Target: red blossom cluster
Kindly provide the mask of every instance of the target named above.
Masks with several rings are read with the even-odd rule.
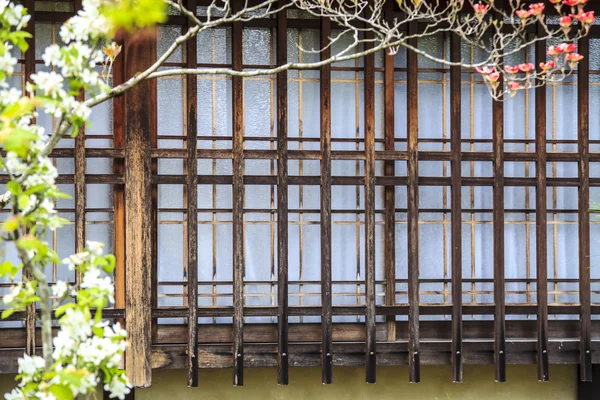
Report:
[[[539,63],[539,73],[533,63],[524,63],[512,66],[506,64],[504,71],[509,94],[518,90],[530,87],[533,80],[548,77],[555,72],[560,71],[564,72],[564,68],[567,64],[572,70],[584,57],[576,52],[577,46],[572,43],[563,43],[548,47],[547,54],[552,60]],[[576,20],[586,34],[595,20],[594,11],[585,11],[584,7],[589,0],[549,0],[561,15],[560,26],[566,37]],[[544,24],[544,16],[545,4],[540,2],[531,4],[525,9],[516,10],[515,14],[524,25],[530,22],[529,18],[536,18]],[[483,77],[485,82],[496,92],[500,82],[501,71],[496,70],[496,66],[484,66],[475,68]],[[473,6],[476,16],[480,21],[489,11],[489,4],[478,3]],[[568,10],[563,10],[564,6]]]

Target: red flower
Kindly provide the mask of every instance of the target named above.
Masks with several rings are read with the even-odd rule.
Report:
[[[556,5],[557,4],[561,3],[563,1],[561,0],[549,0],[550,2],[551,3]]]
[[[545,6],[544,3],[536,3],[534,4],[530,4],[529,8],[530,14],[534,16],[538,16],[542,14],[544,10]]]
[[[561,27],[566,28],[571,26],[573,21],[571,16],[564,16],[560,19],[560,23]]]
[[[494,66],[486,66],[482,67],[476,67],[476,71],[483,75],[488,75],[496,72],[496,70]]]
[[[531,14],[532,15],[530,11],[526,10],[517,10],[515,13],[517,16],[518,17],[523,20],[528,18]]]
[[[506,65],[504,68],[505,72],[509,74],[514,74],[518,73],[519,69],[519,67],[518,66],[514,66]]]
[[[567,6],[573,7],[578,5],[579,4],[579,0],[563,0],[563,4]]]
[[[541,62],[540,61],[539,66],[542,71],[542,72],[546,72],[550,70],[555,67],[555,62],[553,61],[548,61],[547,63]]]
[[[549,46],[547,51],[547,55],[554,56],[555,56],[562,53],[562,51],[557,48],[559,47],[555,46]]]
[[[535,68],[534,64],[530,63],[523,63],[518,66],[519,70],[523,72],[528,73],[534,70]]]
[[[475,12],[480,18],[487,13],[488,9],[489,9],[489,5],[487,4],[478,3],[473,5],[473,8]]]
[[[508,84],[511,91],[515,91],[523,88],[523,86],[517,82],[511,81],[513,82],[509,82],[509,84]]]
[[[584,58],[583,56],[577,53],[571,53],[573,54],[569,54],[566,56],[566,60],[572,63],[576,63],[580,61]]]
[[[487,78],[491,83],[495,83],[499,80],[500,76],[500,73],[498,72],[494,72],[488,75],[487,74]]]
[[[562,43],[555,47],[561,53],[571,53],[577,50],[577,46],[575,44],[569,43]]]
[[[581,23],[587,25],[591,25],[595,20],[595,18],[594,11],[584,12],[580,12],[576,17]]]

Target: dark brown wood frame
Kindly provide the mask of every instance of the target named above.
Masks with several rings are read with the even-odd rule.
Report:
[[[396,68],[393,55],[385,54],[383,68],[376,68],[374,55],[364,61],[364,151],[332,150],[331,123],[331,66],[320,67],[320,150],[288,150],[288,73],[277,75],[277,150],[250,150],[244,149],[243,78],[232,77],[232,150],[197,149],[197,78],[191,74],[184,79],[186,100],[185,149],[162,149],[157,146],[156,83],[148,83],[114,100],[114,148],[86,148],[84,133],[75,142],[74,148],[54,150],[53,157],[75,158],[75,175],[61,175],[58,182],[75,184],[76,249],[81,251],[85,242],[85,184],[113,184],[116,266],[116,309],[106,311],[107,317],[125,321],[132,340],[125,364],[136,387],[151,384],[151,368],[186,368],[189,386],[198,386],[198,368],[233,367],[233,384],[242,386],[244,367],[277,366],[277,383],[288,384],[288,366],[322,366],[322,383],[333,383],[333,365],[365,365],[367,382],[376,382],[376,365],[409,365],[409,381],[420,381],[420,364],[452,364],[452,380],[461,383],[463,364],[495,363],[496,381],[506,381],[506,363],[537,363],[539,381],[549,380],[549,364],[564,363],[580,364],[581,381],[592,380],[592,364],[600,362],[599,324],[591,316],[600,313],[600,305],[591,303],[590,254],[590,187],[600,186],[600,178],[590,178],[589,163],[600,162],[600,153],[592,153],[589,126],[589,38],[579,42],[579,52],[585,56],[577,72],[578,122],[578,152],[546,152],[546,88],[535,89],[535,152],[508,152],[504,150],[502,102],[493,104],[493,151],[461,151],[461,69],[455,66],[442,72],[450,75],[450,152],[419,151],[418,118],[418,56],[408,52],[406,69]],[[198,307],[198,250],[198,184],[232,185],[233,245],[233,307]],[[332,300],[331,185],[365,186],[365,304],[360,306],[334,306]],[[277,185],[277,307],[249,307],[244,304],[244,186],[253,185]],[[320,185],[321,273],[321,306],[288,306],[288,185]],[[419,252],[419,187],[448,185],[451,189],[452,277],[443,282],[452,284],[452,305],[422,305],[419,296]],[[538,285],[536,304],[506,304],[505,284],[517,281],[504,278],[504,187],[527,186],[536,188],[537,277],[526,281]],[[577,187],[579,196],[579,304],[548,305],[548,285],[559,280],[547,278],[547,218],[546,187]],[[465,186],[493,186],[494,279],[476,281],[494,284],[494,304],[462,305],[462,284],[475,281],[462,277],[462,223],[461,188]],[[156,191],[157,184],[185,184],[186,250],[186,302],[184,307],[158,307],[156,297],[157,280]],[[277,65],[287,62],[287,29],[298,28],[320,29],[321,45],[327,44],[333,27],[330,21],[288,19],[283,13],[272,19],[232,23],[232,68],[243,71],[242,38],[244,26],[276,29]],[[10,318],[26,321],[25,329],[0,329],[0,372],[15,372],[17,358],[24,349],[31,354],[40,342],[35,326],[35,307]],[[156,59],[156,42],[147,39],[125,38],[123,56],[114,67],[114,83],[119,83]],[[407,73],[407,150],[395,150],[394,73],[399,70]],[[408,279],[396,279],[395,212],[408,212]],[[378,150],[375,134],[375,73],[383,73],[385,106],[383,150]],[[384,214],[384,282],[375,279],[375,226],[377,213]],[[232,159],[232,175],[199,175],[197,159]],[[332,176],[332,160],[365,160],[365,176]],[[320,176],[289,176],[287,160],[320,160]],[[245,175],[244,164],[247,159],[277,160],[276,176]],[[578,162],[579,176],[571,178],[547,178],[546,162]],[[419,161],[450,161],[450,177],[419,177]],[[493,177],[465,177],[460,166],[462,161],[488,161],[494,164]],[[536,162],[536,177],[504,177],[504,162]],[[158,175],[156,161],[160,158],[183,159],[186,165],[184,175]],[[113,175],[86,174],[86,158],[113,158]],[[33,0],[27,0],[34,22],[64,21],[69,13],[35,12]],[[185,66],[198,66],[195,40],[185,44]],[[395,186],[407,187],[407,210],[396,209]],[[277,324],[244,324],[244,316],[276,316]],[[198,317],[233,317],[232,325],[196,323]],[[409,302],[401,305],[395,299],[397,283],[407,284]],[[460,60],[460,37],[450,36],[450,58]],[[365,316],[365,323],[333,323],[333,316]],[[288,323],[289,316],[318,316],[322,323]],[[25,76],[36,70],[33,52],[27,52],[23,61]],[[187,325],[157,325],[156,318],[187,318]],[[375,209],[375,188],[383,187],[385,210]],[[463,315],[493,315],[495,321],[463,321]],[[385,285],[385,304],[376,305],[375,285]],[[406,161],[408,176],[396,176],[394,161]],[[579,315],[579,321],[549,320],[549,314]],[[423,321],[420,315],[451,315],[451,321]],[[535,48],[536,63],[545,59],[545,43],[539,41]],[[537,321],[506,320],[506,315],[537,315]],[[185,19],[173,15],[168,22],[186,27]],[[190,10],[204,4],[205,0],[186,0]],[[393,18],[393,1],[389,1],[385,18]],[[376,162],[383,162],[383,176],[376,175]],[[411,23],[407,30],[417,32],[421,26]],[[600,29],[593,27],[591,37],[600,37]],[[320,56],[328,58],[330,50],[324,50]],[[407,321],[397,321],[395,316],[405,316]],[[385,322],[378,322],[376,316],[385,316]]]

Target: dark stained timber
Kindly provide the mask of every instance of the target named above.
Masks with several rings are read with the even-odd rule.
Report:
[[[494,163],[493,216],[493,236],[494,244],[493,248],[494,270],[494,296],[495,310],[494,317],[495,329],[494,344],[495,366],[495,381],[500,382],[506,382],[505,307],[505,297],[504,232],[504,162],[503,104],[501,101],[492,100],[492,126]]]
[[[153,226],[151,211],[151,160],[150,155],[151,137],[157,129],[152,115],[156,102],[156,82],[146,82],[127,92],[125,96],[126,113],[125,118],[125,170],[126,182],[125,186],[126,222],[126,283],[125,287],[126,325],[130,340],[125,363],[130,382],[136,387],[148,387],[151,383],[151,311],[148,306],[151,302],[152,292],[151,241]],[[142,38],[129,37],[125,40],[124,53],[125,76],[130,77],[151,65],[156,58],[156,40],[149,37]]]
[[[578,149],[580,158],[579,167],[579,187],[578,194],[579,210],[578,214],[579,226],[579,296],[581,308],[580,319],[580,376],[582,381],[591,381],[592,377],[591,312],[590,271],[590,214],[589,210],[590,204],[589,149],[589,57],[590,53],[588,37],[579,41],[579,53],[584,57],[578,65],[577,80],[578,115]]]
[[[288,156],[287,152],[288,132],[288,109],[287,104],[288,90],[287,86],[288,72],[282,72],[277,75],[277,151],[278,155],[277,170],[278,177],[277,194],[277,220],[278,270],[278,385],[288,385],[288,379],[289,352],[288,347]],[[277,63],[281,65],[287,63],[287,19],[285,13],[279,13],[277,29]]]
[[[451,191],[451,214],[452,232],[451,236],[452,258],[452,302],[453,306],[452,315],[452,354],[453,382],[462,382],[463,370],[462,338],[462,245],[461,178],[462,172],[461,163],[461,68],[453,65],[450,69],[450,110],[451,150],[452,154],[451,169],[452,182]],[[458,35],[452,34],[450,38],[450,51],[451,61],[458,62],[461,58],[461,41]]]
[[[198,197],[197,144],[197,76],[187,74],[185,82],[186,87],[187,147],[188,152],[187,161],[187,246],[187,301],[189,309],[188,321],[187,378],[187,385],[193,387],[198,386],[198,348],[197,344],[198,326],[197,310],[198,306],[198,210],[197,201]],[[186,62],[188,68],[193,68],[197,63],[197,43],[195,39],[186,41]],[[187,9],[196,10],[196,0],[187,0]]]
[[[276,367],[279,384],[287,384],[289,366],[322,366],[322,383],[332,383],[332,366],[365,366],[366,382],[376,382],[376,365],[408,365],[411,382],[420,381],[420,364],[452,364],[452,380],[462,382],[463,364],[495,364],[495,380],[506,380],[506,364],[537,363],[538,380],[548,381],[550,364],[580,364],[580,380],[591,381],[593,363],[600,363],[600,342],[591,339],[600,332],[600,324],[590,318],[600,313],[600,305],[591,303],[593,285],[600,279],[590,279],[590,187],[600,187],[600,177],[590,176],[590,163],[600,162],[600,153],[591,151],[600,144],[595,135],[590,138],[589,115],[590,77],[588,38],[578,43],[583,58],[577,69],[578,140],[550,138],[546,129],[556,123],[548,102],[553,87],[535,88],[535,137],[504,134],[502,103],[492,103],[492,138],[465,135],[465,97],[461,98],[461,72],[456,66],[449,67],[449,81],[444,76],[441,85],[449,84],[450,103],[447,112],[451,136],[431,138],[429,132],[418,133],[419,72],[448,73],[447,69],[419,68],[417,55],[407,51],[407,68],[394,66],[394,55],[387,52],[378,68],[372,54],[364,59],[364,66],[320,66],[320,134],[288,136],[289,112],[297,112],[288,79],[293,75],[284,71],[275,77],[251,77],[257,80],[268,81],[277,103],[271,104],[277,138],[265,131],[260,137],[244,137],[243,77],[231,78],[231,135],[216,137],[204,131],[199,137],[197,116],[205,105],[196,85],[207,77],[191,75],[184,77],[183,133],[157,132],[156,83],[143,85],[113,100],[113,133],[93,137],[114,141],[111,148],[86,148],[85,135],[80,133],[73,147],[53,150],[51,157],[75,160],[73,174],[61,174],[56,182],[74,186],[75,201],[58,211],[76,215],[74,242],[77,252],[85,247],[86,212],[114,213],[115,308],[104,311],[104,317],[125,322],[132,340],[124,363],[135,386],[149,386],[151,367],[187,369],[188,386],[197,386],[199,368],[233,368],[233,384],[243,385],[243,367]],[[320,30],[321,45],[327,45],[340,26],[325,19],[289,18],[284,12],[272,18],[226,24],[231,39],[230,64],[198,63],[195,39],[185,44],[181,62],[169,62],[169,67],[214,68],[229,65],[237,70],[257,66],[243,64],[243,28],[270,30],[277,57],[269,61],[273,66],[287,63],[289,29]],[[535,271],[526,278],[505,278],[505,187],[535,187],[535,201],[509,213],[535,214]],[[183,204],[175,208],[161,208],[161,212],[182,213],[184,256],[180,281],[158,281],[157,231],[158,185],[178,185],[183,188]],[[228,280],[198,280],[198,261],[211,256],[203,251],[211,243],[199,243],[199,214],[228,215],[232,219],[233,275]],[[289,278],[290,227],[297,223],[289,215],[320,214],[320,221],[306,219],[302,223],[320,224],[320,279]],[[272,277],[265,281],[244,281],[245,212],[271,214]],[[562,278],[549,272],[549,215],[566,214],[578,218],[579,277]],[[419,278],[419,213],[451,214],[448,252],[444,241],[444,278]],[[357,235],[357,259],[365,275],[351,281],[332,280],[332,229],[338,229],[333,215],[355,214],[364,231]],[[332,71],[351,72],[356,93],[356,109],[347,112],[363,113],[364,137],[332,137]],[[461,240],[472,228],[460,222],[468,213],[493,215],[493,277],[468,276],[463,268],[476,247]],[[16,359],[25,349],[31,355],[40,341],[35,307],[13,314],[9,321],[23,321],[25,328],[0,329],[0,373],[16,373]],[[123,55],[113,65],[113,80],[117,85],[156,59],[156,42],[125,38]],[[360,202],[356,209],[332,209],[332,185],[364,187],[364,212]],[[113,187],[113,208],[86,208],[86,184],[104,184]],[[288,185],[320,185],[320,200],[310,208],[288,202]],[[395,78],[401,81],[406,73],[406,138],[395,132]],[[232,204],[205,208],[197,185],[220,185],[232,193]],[[451,187],[451,203],[436,208],[419,208],[419,191],[425,200],[425,187]],[[271,192],[270,206],[252,209],[244,199],[245,185],[278,186]],[[553,203],[548,188],[578,188],[578,205],[563,210]],[[65,21],[72,12],[35,11],[33,0],[24,0],[34,19],[25,29],[34,34],[35,22]],[[321,304],[289,306],[289,286],[314,286],[314,292],[299,294],[320,297]],[[245,305],[244,294],[253,284],[271,287],[270,305]],[[465,187],[488,188],[494,200],[483,209],[467,205]],[[335,285],[357,285],[357,304],[332,305]],[[432,283],[451,285],[443,304],[420,304],[419,297],[433,293],[425,287]],[[377,74],[383,74],[383,137],[375,137]],[[289,175],[289,160],[320,162],[320,173]],[[96,174],[86,169],[86,160],[96,158],[112,159],[113,174]],[[338,160],[364,162],[364,176],[360,172],[331,176]],[[396,214],[407,214],[408,247],[396,247]],[[269,160],[271,173],[263,175],[244,175],[245,160]],[[178,297],[182,305],[158,307],[158,288],[179,287],[179,292],[165,295]],[[551,163],[578,163],[578,174],[572,176],[549,176]],[[198,160],[218,160],[232,166],[231,172],[198,171]],[[535,163],[535,177],[509,175],[509,163]],[[571,293],[559,284],[579,285],[579,303],[563,303],[549,298]],[[180,160],[184,166],[182,173],[158,174],[159,160]],[[419,177],[419,163],[436,162],[444,167],[444,174]],[[41,62],[29,50],[21,60],[23,74],[27,78]],[[466,174],[466,165],[479,162],[493,166],[493,175]],[[461,59],[460,38],[450,35],[450,56],[454,62]],[[396,280],[396,262],[407,256],[408,277]],[[535,43],[535,64],[546,59],[546,42]],[[394,0],[387,0],[384,17],[388,23],[394,23]],[[467,296],[494,296],[494,303],[467,302]],[[180,148],[158,148],[158,140],[179,140]],[[189,21],[172,15],[168,23],[186,30]],[[158,318],[178,318],[188,322],[180,325],[157,324]],[[364,323],[333,323],[335,317],[365,318]],[[206,5],[206,0],[185,0],[190,9]],[[463,284],[486,284],[488,289],[463,290]],[[385,288],[385,300],[376,305],[377,287]],[[199,296],[212,296],[213,305],[199,305]],[[514,320],[505,315],[536,315],[536,319]],[[495,320],[471,320],[462,316],[487,315]],[[557,151],[561,145],[578,145],[578,151]],[[423,24],[410,24],[408,35],[425,28]],[[234,299],[230,306],[215,300],[219,295]],[[555,320],[554,315],[579,316],[579,320]],[[269,318],[271,323],[252,323],[244,318]],[[527,303],[511,303],[514,295],[527,296]],[[289,318],[311,318],[315,322],[289,323]],[[382,187],[383,207],[377,208],[376,193]],[[233,325],[220,323],[215,318],[233,318]],[[261,150],[254,148],[259,140],[271,146]],[[426,144],[438,144],[444,151],[431,150]],[[406,176],[394,163],[407,164]],[[591,29],[592,38],[600,37],[598,26]],[[382,267],[376,263],[377,251],[382,251]],[[420,315],[446,317],[420,321]],[[198,323],[198,318],[213,318],[213,323]],[[307,74],[299,82],[317,82]],[[374,228],[382,221],[382,238]],[[80,9],[80,0],[75,0],[74,9]],[[328,48],[320,57],[332,55]],[[239,10],[242,0],[232,3]],[[219,245],[213,244],[213,258]]]
[[[331,169],[331,66],[327,65],[320,68],[320,89],[321,165],[321,174],[320,178],[321,192],[320,224],[321,234],[321,308],[322,328],[321,351],[322,383],[327,384],[332,383],[333,345],[332,332],[332,289],[331,250],[332,241],[331,232],[331,186],[332,182]],[[327,49],[321,52],[321,57],[325,59],[329,58],[331,53],[329,46],[331,31],[331,21],[327,19],[321,19],[320,46]]]
[[[419,191],[418,168],[418,61],[417,54],[409,51],[407,55],[407,136],[408,164],[407,172],[408,176],[407,188],[408,240],[408,273],[409,331],[409,353],[408,357],[409,371],[409,382],[420,383],[419,316],[419,203],[418,197]],[[417,27],[416,23],[409,23],[409,36],[417,33]],[[410,45],[417,46],[417,38],[410,39]]]
[[[244,297],[243,288],[244,268],[243,235],[244,225],[243,221],[244,205],[244,168],[243,149],[244,145],[243,88],[243,77],[232,77],[233,125],[233,188],[232,192],[233,216],[232,224],[233,234],[233,302],[234,309],[233,322],[233,384],[238,387],[243,385],[244,348],[243,335],[243,313]],[[238,21],[233,23],[232,32],[232,61],[234,70],[242,70],[242,39],[242,23]],[[241,0],[235,0],[232,5],[234,12],[242,8]]]
[[[537,333],[538,380],[544,382],[549,380],[548,329],[548,282],[547,213],[547,194],[546,175],[547,162],[546,139],[546,87],[542,86],[535,89],[535,130],[536,140],[535,144],[536,154],[536,274],[537,302],[538,306],[537,315],[537,322],[538,326]],[[546,62],[546,41],[538,41],[535,46],[535,63]],[[542,25],[538,23],[538,34],[543,36]]]
[[[385,304],[391,306],[395,305],[396,293],[395,274],[396,276],[395,259],[395,187],[387,184],[384,188],[385,214],[384,249],[385,300]],[[394,126],[394,94],[395,90],[394,73],[394,54],[386,51],[384,61],[384,95],[385,99],[384,104],[385,111],[384,118],[385,140],[384,147],[386,152],[394,152],[395,144],[394,139],[395,135]],[[387,341],[393,341],[396,339],[395,322],[395,315],[386,316],[387,326]],[[394,15],[394,6],[395,0],[388,0],[385,9],[385,19],[390,25],[393,21]],[[384,161],[384,176],[392,178],[395,174],[395,162],[393,159]]]
[[[366,383],[376,383],[376,315],[375,308],[376,304],[375,293],[375,216],[375,101],[375,54],[365,56],[364,87],[364,121],[365,143],[365,262],[365,275],[366,331],[365,335],[366,343]],[[366,33],[366,39],[372,38],[372,34]],[[366,44],[364,49],[369,49],[372,45]]]
[[[34,0],[26,0],[24,4],[28,11],[31,17],[25,29],[26,32],[33,36],[28,40],[29,50],[24,53],[24,61],[23,72],[27,81],[30,81],[30,75],[35,73],[35,25],[36,21],[35,2]],[[35,332],[36,326],[36,304],[32,303],[26,307],[26,315],[25,326],[27,334],[27,339],[25,347],[26,354],[32,355],[35,354],[36,342]],[[26,272],[24,272],[26,277],[30,275]]]

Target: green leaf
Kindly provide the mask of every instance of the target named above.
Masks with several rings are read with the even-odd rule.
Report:
[[[1,265],[0,263],[0,276],[11,275],[12,275],[13,271],[13,266],[12,262],[8,261],[4,261]]]
[[[11,316],[15,311],[15,309],[11,308],[4,310],[1,315],[1,319],[5,319]]]
[[[69,400],[73,399],[73,394],[72,392],[67,386],[63,385],[54,384],[49,387],[49,391],[55,396],[57,400]]]
[[[7,184],[7,188],[13,195],[17,195],[21,193],[22,187],[21,189],[21,185],[14,181],[9,181]]]
[[[22,194],[18,196],[18,205],[20,210],[25,210],[29,205],[29,203],[30,199],[28,195]]]
[[[14,216],[2,223],[2,227],[5,232],[12,232],[19,228],[20,224],[20,219]]]
[[[56,308],[55,313],[56,317],[58,318],[63,315],[66,311],[68,309],[74,308],[76,304],[72,303],[66,303]]]

